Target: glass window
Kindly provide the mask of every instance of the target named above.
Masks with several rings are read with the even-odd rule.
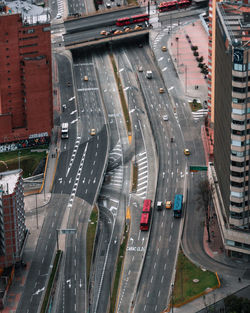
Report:
[[[233,108],[232,111],[233,114],[237,114],[241,115],[245,114],[245,110],[243,109],[237,109]]]
[[[241,147],[241,141],[233,140],[232,141],[232,145],[234,146]]]
[[[245,195],[241,192],[239,192],[231,191],[230,193],[232,197],[241,198]]]
[[[243,157],[244,156],[244,152],[241,152],[232,150],[231,153],[233,155],[239,157]]]
[[[226,240],[226,244],[230,246],[235,246],[235,242],[231,240]]]

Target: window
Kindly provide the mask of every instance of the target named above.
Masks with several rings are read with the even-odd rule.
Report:
[[[233,98],[232,97],[232,102],[237,104],[240,103],[244,103],[245,101],[245,99]]]
[[[235,140],[232,140],[232,145],[235,146],[239,147],[244,146],[244,142],[239,141]]]
[[[233,92],[244,93],[246,92],[246,88],[245,87],[243,88],[238,87],[234,87],[232,88]]]
[[[233,81],[238,82],[246,82],[246,77],[241,77],[233,76],[232,79]]]
[[[242,213],[239,213],[230,211],[230,217],[236,219],[242,219]]]
[[[35,31],[35,29],[28,29],[27,32],[29,34],[36,32]]]
[[[232,197],[241,198],[244,196],[244,193],[240,192],[231,191],[230,194]]]
[[[234,135],[241,136],[245,135],[245,131],[234,130],[233,128],[232,133]]]
[[[232,206],[240,208],[242,208],[243,204],[244,203],[231,202],[233,201],[230,202],[231,206]]]
[[[246,65],[244,64],[238,64],[234,63],[233,69],[236,71],[242,71],[240,72],[245,71],[246,71]]]
[[[232,123],[236,125],[244,125],[244,122],[246,121],[242,121],[232,120]]]
[[[245,155],[244,152],[236,151],[232,150],[231,153],[233,156],[242,157]]]
[[[244,177],[244,173],[243,172],[239,172],[231,171],[231,175],[234,177]]]
[[[232,112],[233,114],[237,114],[241,115],[245,114],[245,110],[243,109],[234,109],[233,107]]]

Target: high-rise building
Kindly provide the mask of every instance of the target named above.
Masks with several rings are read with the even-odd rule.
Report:
[[[250,261],[250,187],[249,183],[250,133],[250,6],[247,5],[227,2],[218,2],[216,5],[216,19],[212,36],[214,43],[213,56],[214,60],[212,81],[213,91],[212,97],[213,101],[214,129],[214,166],[216,173],[215,183],[219,188],[220,202],[217,203],[217,214],[219,218],[219,223],[225,247],[229,255],[239,257],[244,257]]]
[[[27,237],[27,229],[25,225],[24,198],[24,192],[22,174],[22,169],[4,172],[0,172],[0,268],[5,268],[10,266],[20,261],[22,257],[22,253]]]
[[[53,125],[53,109],[52,88],[51,43],[50,24],[37,22],[34,24],[22,19],[21,14],[1,14],[0,17],[0,118],[0,146],[6,143],[16,142],[22,140],[27,146],[30,141],[45,139],[50,136]]]

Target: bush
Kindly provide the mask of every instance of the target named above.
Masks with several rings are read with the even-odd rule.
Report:
[[[203,63],[199,63],[198,66],[198,67],[203,68],[204,68],[204,64]]]
[[[197,46],[193,46],[192,44],[191,49],[191,50],[195,51],[199,49],[198,48]]]
[[[204,60],[203,56],[199,57],[196,58],[197,62],[202,63]]]
[[[193,54],[195,57],[199,56],[199,52],[195,51],[194,50]]]
[[[188,34],[186,34],[186,38],[189,39],[190,38]]]

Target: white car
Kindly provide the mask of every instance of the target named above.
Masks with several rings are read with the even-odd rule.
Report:
[[[59,12],[56,16],[56,19],[58,19],[62,18],[62,16]]]
[[[168,115],[164,115],[163,118],[164,121],[168,121],[169,117],[168,119]]]

